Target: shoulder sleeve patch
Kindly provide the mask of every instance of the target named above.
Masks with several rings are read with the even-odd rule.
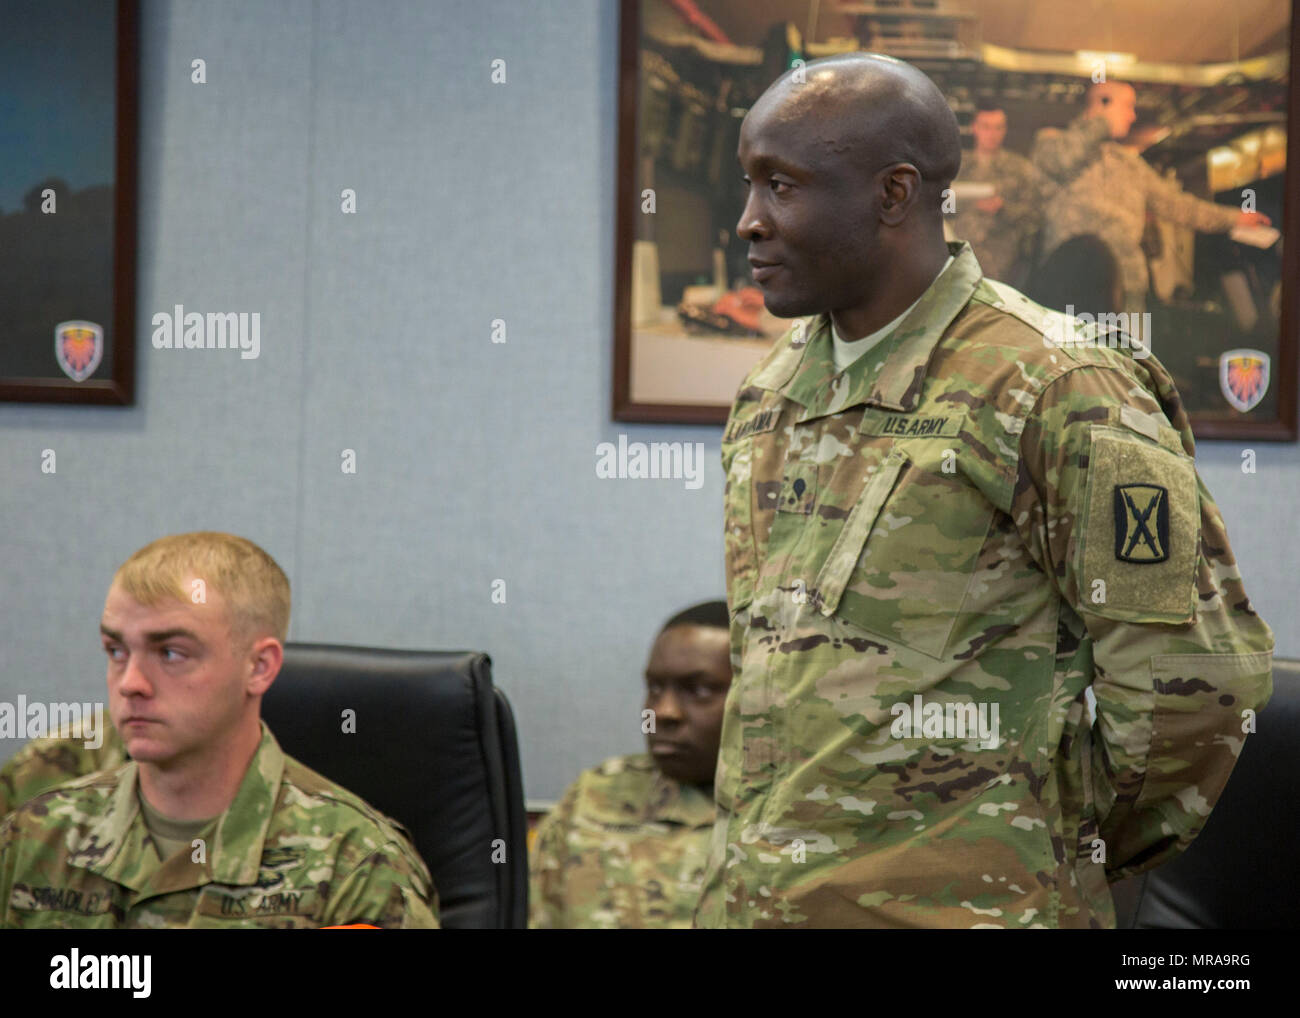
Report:
[[[1131,431],[1099,425],[1092,427],[1084,510],[1078,537],[1080,608],[1101,616],[1124,621],[1181,623],[1193,620],[1196,594],[1195,575],[1199,552],[1200,514],[1198,481],[1192,459],[1146,440]]]

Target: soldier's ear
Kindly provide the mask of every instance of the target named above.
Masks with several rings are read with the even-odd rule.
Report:
[[[254,641],[249,651],[252,668],[248,680],[248,692],[252,695],[262,695],[270,686],[280,671],[283,661],[283,646],[277,638],[268,636]]]
[[[880,218],[882,223],[888,226],[896,226],[901,224],[916,201],[923,184],[919,170],[911,163],[898,163],[887,167],[882,173],[880,186],[881,192]]]

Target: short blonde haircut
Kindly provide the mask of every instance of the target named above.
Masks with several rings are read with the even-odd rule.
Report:
[[[187,584],[191,577],[203,580],[206,589],[218,591],[226,601],[232,638],[241,643],[251,643],[255,638],[269,634],[284,642],[287,637],[291,606],[290,585],[286,575],[270,555],[247,539],[226,533],[205,531],[166,536],[151,543],[132,554],[116,571],[113,582],[137,602],[151,606],[167,600],[192,601],[192,593]]]

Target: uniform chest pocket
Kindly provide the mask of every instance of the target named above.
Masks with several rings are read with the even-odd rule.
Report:
[[[824,615],[833,615],[889,641],[939,659],[943,656],[975,572],[995,511],[981,493],[957,475],[914,463],[904,449],[896,446],[867,482],[818,576],[818,606]]]
[[[724,442],[722,446],[722,461],[725,478],[724,503],[724,542],[728,604],[732,615],[753,600],[757,563],[753,530],[754,524],[751,502],[753,442],[751,438],[735,443]]]

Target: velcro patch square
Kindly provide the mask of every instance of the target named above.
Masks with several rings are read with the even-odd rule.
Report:
[[[1078,517],[1077,578],[1080,609],[1097,615],[1124,621],[1180,623],[1194,619],[1196,599],[1196,571],[1200,550],[1200,508],[1198,483],[1193,460],[1127,428],[1093,425],[1087,463],[1086,495]]]

